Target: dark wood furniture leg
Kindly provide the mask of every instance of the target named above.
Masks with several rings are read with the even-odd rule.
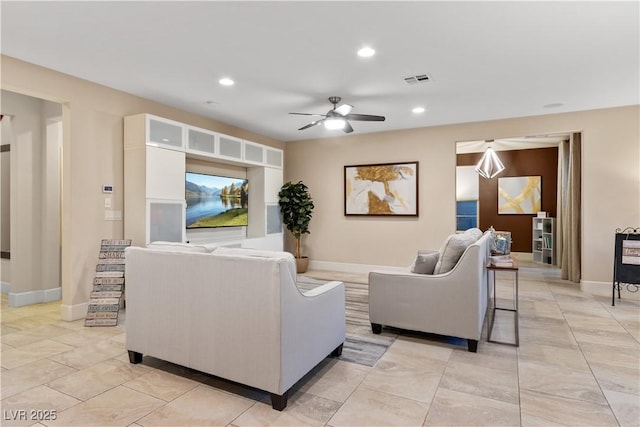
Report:
[[[467,339],[468,349],[469,353],[470,352],[476,353],[477,352],[478,342],[479,341],[475,340]]]
[[[281,411],[286,408],[287,404],[288,395],[288,391],[280,395],[278,395],[274,393],[270,393],[271,400],[272,404],[272,407],[274,410]]]
[[[381,324],[371,323],[372,332],[375,334],[380,334],[382,330],[382,326]]]
[[[129,350],[128,351],[128,352],[130,363],[135,364],[141,363],[142,361],[143,355],[144,354]]]
[[[330,354],[331,357],[340,357],[342,353],[343,348],[343,344],[341,344],[333,350]]]

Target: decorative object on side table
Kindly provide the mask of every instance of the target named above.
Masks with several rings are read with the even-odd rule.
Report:
[[[294,184],[290,182],[285,183],[281,188],[278,194],[280,211],[283,222],[288,230],[292,233],[296,240],[295,256],[298,273],[303,273],[307,270],[309,259],[301,255],[301,238],[303,234],[311,234],[308,228],[314,207],[313,201],[306,185],[300,181]]]

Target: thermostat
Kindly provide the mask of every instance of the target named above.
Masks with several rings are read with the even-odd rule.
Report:
[[[102,188],[102,192],[105,193],[112,193],[113,191],[113,186],[111,185],[103,185]]]

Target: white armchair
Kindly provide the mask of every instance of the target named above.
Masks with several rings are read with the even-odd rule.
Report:
[[[373,333],[381,333],[382,325],[404,329],[457,337],[467,339],[469,352],[476,352],[481,335],[488,302],[487,277],[486,268],[490,245],[491,235],[488,231],[479,239],[467,247],[451,270],[441,274],[422,274],[412,273],[410,267],[403,270],[374,271],[369,274],[369,315]]]
[[[131,363],[140,363],[145,354],[270,392],[273,408],[279,410],[286,408],[288,389],[329,354],[340,356],[345,338],[345,291],[343,282],[331,282],[303,294],[296,287],[296,270],[294,258],[288,253],[219,248],[210,253],[183,252],[131,247],[126,250],[126,278],[127,294],[126,343]]]

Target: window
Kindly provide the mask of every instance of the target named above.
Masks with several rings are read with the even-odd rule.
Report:
[[[468,200],[464,201],[456,201],[456,231],[463,231],[468,229],[478,227],[478,220],[477,222],[478,214],[477,207],[478,201],[476,200]]]

